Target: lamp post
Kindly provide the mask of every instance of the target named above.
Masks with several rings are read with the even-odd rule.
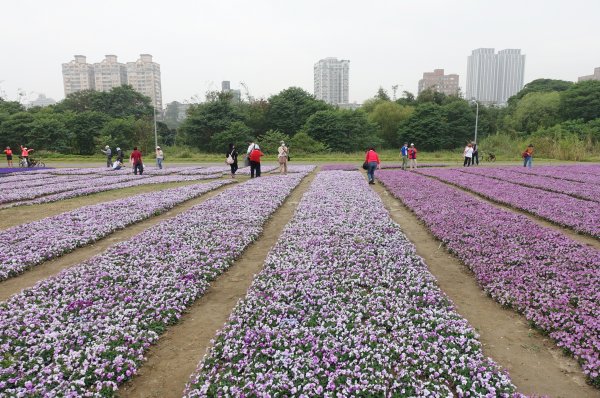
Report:
[[[156,111],[156,103],[153,108],[154,114],[154,127],[155,145],[155,149],[158,145],[157,134],[157,128]]]
[[[474,139],[474,143],[477,144],[477,140],[478,124],[478,117],[479,109],[478,102],[474,99],[472,99],[471,102],[474,102],[476,105],[476,115],[475,126]]]

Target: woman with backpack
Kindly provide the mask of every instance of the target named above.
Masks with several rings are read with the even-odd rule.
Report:
[[[238,152],[233,143],[229,143],[229,148],[226,154],[225,153],[226,159],[226,163],[230,166],[231,170],[231,178],[235,178],[235,174],[238,169]]]

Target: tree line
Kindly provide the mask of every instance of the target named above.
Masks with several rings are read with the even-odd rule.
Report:
[[[266,99],[236,102],[229,93],[209,92],[204,102],[190,105],[186,119],[176,129],[159,122],[158,127],[161,145],[186,145],[204,152],[224,152],[230,142],[242,145],[257,139],[265,150],[274,152],[280,140],[286,140],[296,153],[343,152],[361,151],[370,146],[381,148],[398,148],[405,142],[414,142],[420,149],[429,151],[457,149],[473,139],[476,113],[475,104],[458,96],[450,96],[430,90],[423,91],[416,96],[406,91],[398,100],[392,100],[382,88],[358,110],[341,109],[319,100],[301,88],[290,87]],[[153,147],[153,111],[150,99],[136,92],[128,85],[107,92],[83,91],[72,94],[58,104],[44,108],[24,109],[19,103],[0,100],[0,134],[4,145],[24,145],[69,154],[94,154],[103,145],[130,147],[137,145],[147,152]],[[600,143],[600,81],[588,81],[575,83],[558,80],[538,79],[528,84],[503,107],[479,106],[478,138],[499,136],[532,141],[543,147],[560,143],[592,147]]]

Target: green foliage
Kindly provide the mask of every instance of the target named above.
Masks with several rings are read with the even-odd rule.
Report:
[[[234,144],[239,152],[241,148],[244,152],[248,144],[254,140],[254,135],[252,130],[242,122],[236,121],[231,123],[226,129],[221,132],[215,134],[212,138],[210,148],[212,152],[217,152],[225,154],[227,152],[230,143]]]
[[[99,136],[94,139],[97,148],[94,148],[96,153],[103,149],[105,145],[109,145],[112,148],[119,147],[124,150],[133,148],[133,146],[136,146],[133,139],[135,127],[135,120],[132,118],[128,118],[124,119],[112,119],[105,124],[100,132]]]
[[[225,97],[216,96],[211,100],[201,104],[193,105],[188,109],[188,116],[180,127],[181,132],[184,134],[187,144],[202,150],[208,150],[212,148],[211,141],[214,135],[228,129],[232,122],[243,120],[241,115],[231,102]]]
[[[265,154],[272,155],[277,154],[280,143],[282,141],[286,142],[286,144],[289,148],[289,142],[290,138],[288,135],[284,134],[279,131],[275,130],[269,130],[263,135],[258,139],[258,143],[261,149]]]
[[[350,152],[358,150],[363,150],[371,146],[378,147],[382,142],[378,135],[378,126],[374,123],[369,121],[366,113],[361,110],[354,111],[350,110],[338,110],[318,111],[308,119],[303,129],[312,138],[323,143],[333,151]]]
[[[592,81],[579,82],[573,85],[568,89],[560,93],[560,114],[563,120],[580,119],[587,121],[600,118],[600,81]]]
[[[381,87],[380,86],[376,95],[375,94],[375,99],[381,100],[384,101],[391,101],[391,99],[388,94],[386,90]]]
[[[271,104],[265,100],[257,100],[249,103],[242,102],[238,105],[245,124],[252,129],[254,135],[258,135],[262,132],[268,130],[269,121],[267,115]]]
[[[103,113],[95,111],[85,111],[81,112],[72,112],[72,117],[67,120],[66,125],[67,130],[73,133],[73,143],[71,153],[83,155],[91,155],[96,153],[95,147],[97,138],[99,137],[104,126],[110,119],[110,117]]]
[[[294,154],[298,153],[303,154],[307,154],[322,153],[327,152],[328,149],[326,145],[316,140],[309,136],[306,132],[300,131],[293,136],[290,140],[289,145]]]
[[[310,117],[319,111],[328,110],[332,109],[331,106],[322,101],[315,99],[313,95],[298,87],[291,87],[284,90],[278,94],[270,97],[269,102],[270,105],[267,111],[268,127],[273,130],[277,130],[289,136],[292,135],[301,129]]]
[[[555,92],[559,92],[564,91],[570,88],[574,84],[571,82],[562,80],[546,79],[537,79],[525,85],[521,91],[512,97],[507,100],[510,107],[528,94],[532,93]]]
[[[523,97],[516,105],[512,121],[513,128],[517,131],[531,133],[539,129],[552,126],[558,122],[558,115],[560,96],[558,92],[531,92]]]
[[[387,148],[388,147],[399,147],[399,143],[398,130],[401,123],[409,118],[414,112],[414,107],[400,105],[394,102],[384,101],[380,101],[368,115],[368,119],[372,122],[376,123],[379,127],[379,136]]]
[[[114,88],[107,92],[91,90],[85,90],[73,93],[69,95],[55,107],[58,112],[72,111],[75,112],[94,111],[103,113],[113,118],[123,118],[130,117],[139,118],[153,115],[153,108],[151,104],[151,99],[137,92],[130,86],[122,86]]]
[[[403,142],[414,143],[418,149],[427,150],[432,150],[441,148],[445,148],[446,140],[444,137],[446,120],[444,118],[441,106],[434,103],[425,103],[417,107],[414,114],[405,122],[401,125],[398,131],[399,137],[399,141]]]

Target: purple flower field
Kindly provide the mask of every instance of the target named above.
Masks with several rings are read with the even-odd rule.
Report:
[[[321,171],[333,171],[337,170],[342,171],[354,171],[358,170],[359,165],[353,164],[327,164],[329,165],[324,165],[321,167]]]
[[[255,279],[245,299],[238,304],[224,329],[219,332],[211,352],[201,363],[186,390],[185,397],[410,397],[423,396],[466,397],[477,396],[500,397],[518,396],[508,376],[489,359],[483,356],[477,334],[453,308],[452,304],[440,290],[413,246],[390,218],[382,203],[359,172],[331,171],[319,173],[300,203],[294,216],[269,254],[264,269]]]
[[[519,215],[496,207],[473,196],[433,179],[411,173],[385,171],[378,174],[380,180],[392,194],[398,198],[415,213],[442,242],[473,271],[478,282],[488,294],[501,304],[513,308],[522,313],[534,325],[545,332],[581,363],[584,372],[596,387],[600,387],[600,271],[600,251],[581,244],[550,228],[542,227]]]
[[[525,174],[530,174],[550,177],[560,179],[597,185],[600,185],[600,176],[597,170],[594,166],[545,166],[543,167],[536,167],[529,169],[522,167],[516,167],[515,171]],[[589,174],[591,169],[593,174]]]
[[[481,175],[517,184],[559,193],[563,193],[571,196],[596,202],[600,202],[600,185],[577,182],[549,177],[532,174],[526,175],[517,172],[512,168],[464,168],[459,171],[474,174]]]
[[[528,212],[557,224],[571,228],[579,232],[588,234],[596,238],[600,238],[600,203],[592,201],[580,199],[567,195],[519,185],[517,181],[509,182],[474,174],[464,173],[457,169],[428,169],[417,171],[421,174],[431,176],[481,195],[486,198]]]
[[[160,223],[127,241],[113,246],[104,253],[48,279],[0,304],[0,389],[7,396],[44,396],[49,397],[112,396],[120,384],[134,375],[144,358],[144,353],[166,328],[177,321],[187,306],[203,295],[212,280],[224,271],[260,233],[263,225],[306,174],[295,174],[283,177],[275,176],[257,179],[237,185],[170,220]]]
[[[197,184],[154,192],[135,195],[124,199],[84,207],[40,220],[10,228],[0,232],[0,281],[19,274],[31,267],[53,258],[60,256],[77,248],[94,242],[120,229],[150,217],[164,212],[183,202],[192,199],[232,181],[222,180],[201,184]]]

